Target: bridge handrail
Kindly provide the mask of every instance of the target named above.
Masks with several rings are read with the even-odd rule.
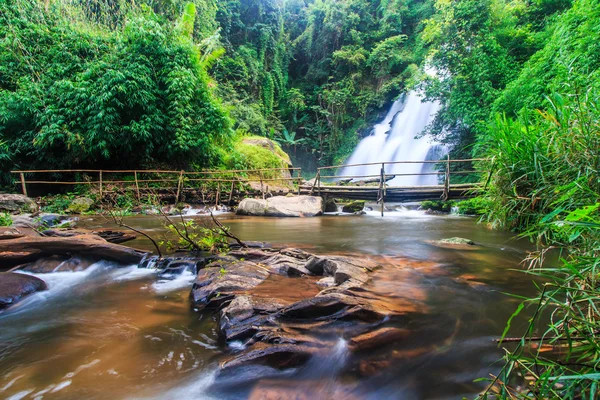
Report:
[[[320,167],[316,170],[333,169],[347,167],[367,166],[376,165],[410,164],[427,164],[452,163],[462,162],[485,161],[491,161],[491,158],[473,158],[471,159],[460,159],[452,160],[454,159],[446,160],[442,160],[412,161],[395,161],[377,162],[371,163],[349,164],[345,164],[332,166]]]

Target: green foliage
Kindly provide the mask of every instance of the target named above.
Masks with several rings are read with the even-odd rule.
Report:
[[[435,200],[433,201],[424,201],[420,203],[420,209],[447,212],[451,212],[452,208],[457,202],[451,200],[447,201]]]
[[[181,222],[173,222],[170,220],[166,227],[171,234],[177,237],[177,241],[169,240],[160,243],[166,246],[168,250],[181,250],[208,251],[214,253],[224,252],[228,250],[229,246],[227,237],[223,231],[216,227],[211,227],[199,225],[198,221],[192,220],[185,220],[182,218]]]
[[[74,23],[60,13],[47,12],[36,2],[9,1],[0,5],[0,36],[7,39],[0,42],[0,134],[12,157],[12,167],[47,168],[101,165],[137,167],[163,161],[184,166],[193,160],[197,165],[207,166],[218,163],[218,147],[227,142],[230,133],[228,116],[209,88],[210,80],[201,62],[201,54],[189,37],[193,7],[188,7],[182,21],[183,31],[145,7],[136,8],[123,25],[111,30],[98,31],[92,22]]]
[[[11,226],[12,224],[12,218],[10,214],[6,213],[0,213],[0,226],[5,227]]]
[[[488,215],[493,204],[493,200],[487,197],[480,196],[458,202],[454,205],[457,207],[457,213],[463,215]]]
[[[43,211],[49,213],[64,214],[67,210],[72,202],[78,194],[72,193],[68,193],[68,194],[43,197],[41,202],[45,205],[42,208]]]
[[[598,379],[596,372],[600,353],[598,346],[600,327],[597,316],[598,298],[596,291],[600,256],[600,180],[597,175],[600,168],[600,113],[598,91],[592,89],[582,94],[575,90],[564,95],[553,95],[546,100],[545,110],[536,111],[523,109],[515,120],[499,114],[490,128],[485,147],[489,155],[494,156],[497,168],[492,178],[489,194],[493,200],[487,218],[493,225],[517,230],[538,243],[543,249],[530,257],[530,274],[540,276],[548,283],[541,289],[538,296],[523,303],[536,308],[520,346],[506,354],[507,363],[497,382],[506,394],[520,381],[519,375],[531,376],[531,383],[527,390],[521,389],[519,396],[527,398],[566,398],[593,397]],[[535,339],[537,347],[552,345],[561,351],[548,358],[541,353],[531,352],[525,344],[528,338],[542,334],[543,339]],[[544,263],[545,254],[551,248],[563,249],[564,255],[558,267]],[[553,317],[549,323],[543,316],[551,313]]]

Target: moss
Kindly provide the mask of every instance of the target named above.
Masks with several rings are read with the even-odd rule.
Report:
[[[457,203],[458,213],[465,215],[484,215],[488,213],[491,207],[492,202],[489,198],[481,197],[476,197],[471,199],[465,200]]]
[[[425,210],[429,210],[445,212],[450,212],[452,208],[455,204],[455,202],[451,200],[447,201],[442,201],[436,200],[438,201],[425,201],[421,202],[420,207],[420,209]]]

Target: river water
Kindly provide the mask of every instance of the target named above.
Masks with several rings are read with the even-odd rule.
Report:
[[[533,283],[517,270],[530,245],[512,240],[510,234],[487,229],[470,218],[454,216],[429,216],[417,211],[389,212],[382,218],[373,213],[361,216],[325,216],[320,218],[280,219],[220,215],[219,219],[244,240],[265,241],[299,247],[313,252],[375,257],[389,265],[373,274],[373,287],[394,306],[419,308],[420,314],[396,323],[416,333],[408,341],[394,344],[382,350],[379,361],[364,363],[348,353],[345,339],[341,336],[327,356],[310,360],[304,367],[281,371],[262,366],[246,367],[224,373],[219,372],[219,361],[239,348],[218,342],[214,317],[211,311],[198,312],[190,307],[189,293],[193,276],[186,273],[174,280],[162,280],[152,271],[100,262],[81,272],[64,272],[40,275],[48,283],[49,291],[34,295],[0,315],[0,399],[296,399],[454,399],[476,396],[483,386],[472,380],[499,371],[502,352],[493,341],[501,332],[518,302],[503,292],[525,295],[533,293]],[[305,278],[283,288],[276,280],[262,289],[264,293],[283,291],[292,299],[314,294],[314,281]],[[468,250],[440,248],[425,241],[456,236],[467,237],[482,246]],[[139,216],[129,218],[128,223],[157,236],[165,231],[160,220],[154,217]],[[81,226],[108,226],[104,219],[82,217]],[[147,240],[139,238],[128,245],[145,249],[153,248]],[[513,322],[514,334],[523,329],[525,320]]]

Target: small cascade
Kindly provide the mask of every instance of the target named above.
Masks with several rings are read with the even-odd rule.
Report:
[[[345,164],[378,163],[396,161],[427,161],[438,160],[446,154],[447,150],[444,146],[436,142],[428,135],[424,135],[417,138],[433,120],[440,107],[438,102],[424,101],[421,94],[413,91],[401,97],[393,103],[388,113],[382,122],[375,125],[372,134],[361,141]],[[435,163],[410,163],[408,164],[396,164],[386,166],[386,174],[399,174],[429,173],[434,172]],[[427,175],[421,176],[409,175],[407,176],[397,176],[387,183],[392,186],[438,185],[438,175]],[[346,167],[337,175],[342,176],[354,176],[379,175],[381,166],[376,164],[366,166]]]

